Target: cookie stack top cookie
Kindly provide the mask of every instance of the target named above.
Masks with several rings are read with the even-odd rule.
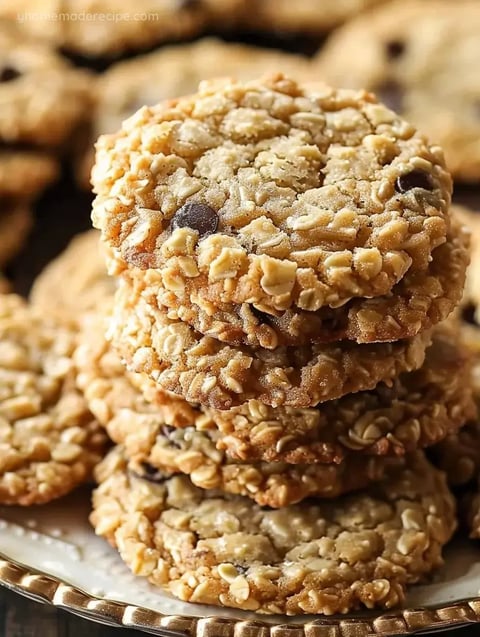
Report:
[[[138,371],[147,371],[156,382],[193,400],[224,409],[254,397],[272,405],[286,404],[305,407],[371,386],[400,371],[409,357],[385,370],[385,364],[427,338],[425,331],[448,316],[460,298],[467,260],[466,235],[449,215],[451,183],[440,148],[431,144],[410,125],[364,91],[333,90],[321,84],[301,85],[280,75],[245,83],[228,81],[201,84],[199,94],[140,109],[117,133],[99,138],[93,181],[96,194],[92,217],[110,251],[112,266],[127,281],[118,294],[116,331],[129,364]],[[325,389],[325,382],[337,387],[338,394]],[[357,365],[366,373],[356,374]]]

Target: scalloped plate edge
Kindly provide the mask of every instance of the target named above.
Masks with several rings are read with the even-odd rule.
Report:
[[[301,625],[289,624],[270,625],[259,620],[247,621],[216,617],[190,617],[174,615],[163,615],[157,611],[93,596],[55,577],[31,569],[0,555],[0,583],[11,590],[37,601],[51,604],[90,620],[105,624],[138,629],[165,637],[185,636],[196,637],[368,637],[372,636],[385,637],[395,635],[410,635],[432,631],[438,631],[474,623],[480,623],[480,597],[463,600],[435,608],[406,609],[368,619],[335,619],[323,618]]]

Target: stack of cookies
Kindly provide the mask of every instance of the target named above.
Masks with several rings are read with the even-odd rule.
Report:
[[[475,415],[469,358],[454,320],[445,321],[461,299],[468,257],[466,229],[450,215],[451,181],[440,150],[368,93],[332,89],[320,84],[300,85],[281,75],[247,83],[225,81],[201,84],[198,94],[138,110],[117,133],[100,137],[93,177],[96,198],[92,212],[117,289],[113,299],[107,294],[83,322],[80,347],[76,351],[77,380],[93,413],[117,445],[98,467],[92,524],[117,548],[130,569],[183,600],[272,613],[344,613],[362,606],[391,608],[404,600],[406,584],[418,582],[442,563],[441,550],[456,528],[454,504],[442,473],[429,464],[422,450],[457,430]]]

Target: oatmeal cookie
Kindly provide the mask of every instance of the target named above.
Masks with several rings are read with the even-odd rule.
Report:
[[[129,456],[140,453],[149,456],[158,435],[160,439],[174,427],[193,427],[199,432],[213,433],[216,449],[225,453],[228,461],[282,463],[338,463],[351,453],[373,455],[403,455],[420,447],[431,446],[475,416],[475,407],[472,401],[469,360],[465,350],[459,344],[456,330],[445,327],[437,328],[433,336],[433,344],[427,351],[425,363],[420,370],[400,375],[391,386],[380,383],[372,392],[362,392],[324,403],[316,408],[297,409],[288,407],[271,408],[255,400],[228,411],[219,411],[190,404],[178,397],[160,390],[154,382],[147,384],[144,375],[126,372],[119,357],[105,338],[111,309],[103,308],[104,314],[98,312],[84,317],[74,360],[78,371],[77,382],[94,414],[116,442],[124,445]],[[145,399],[140,390],[143,385]]]
[[[32,200],[39,196],[47,187],[56,180],[59,174],[59,165],[58,160],[45,153],[9,148],[0,150],[0,199],[20,199],[24,201]]]
[[[460,486],[470,484],[480,473],[480,423],[477,417],[457,432],[449,434],[446,438],[429,450],[429,455],[435,465],[447,474],[447,478],[450,485],[455,486]]]
[[[162,394],[158,405],[145,401],[102,334],[107,320],[93,314],[85,317],[80,342],[74,357],[78,372],[77,382],[94,414],[105,427],[114,442],[122,444],[137,473],[162,471],[189,474],[193,484],[206,489],[216,488],[227,492],[248,496],[262,506],[281,507],[311,496],[332,497],[361,488],[384,477],[385,472],[403,463],[403,459],[365,458],[352,454],[340,464],[290,464],[279,462],[260,462],[255,464],[235,461],[226,452],[219,449],[223,434],[215,426],[214,420],[200,410],[177,398]]]
[[[162,388],[180,395],[190,402],[203,404],[218,409],[228,409],[254,399],[272,406],[308,407],[358,391],[372,389],[381,381],[390,382],[401,372],[417,369],[423,364],[426,349],[431,339],[430,332],[426,331],[413,338],[390,343],[376,343],[360,345],[347,341],[325,345],[312,344],[299,347],[281,347],[271,350],[241,346],[235,348],[197,332],[183,322],[169,318],[165,311],[146,303],[132,284],[123,278],[116,293],[113,315],[109,330],[110,337],[131,371],[144,373]]]
[[[128,276],[136,279],[137,289],[148,304],[167,307],[169,316],[187,323],[203,334],[233,345],[247,344],[252,346],[273,349],[281,345],[287,345],[331,342],[347,339],[362,343],[390,341],[411,337],[445,319],[460,301],[462,297],[469,254],[468,249],[470,234],[455,218],[447,235],[447,241],[433,251],[432,259],[425,271],[408,272],[388,295],[368,299],[356,298],[335,309],[327,307],[314,312],[288,309],[277,316],[256,310],[251,304],[245,303],[239,306],[231,303],[217,304],[216,309],[204,298],[210,294],[209,289],[201,290],[190,305],[179,305],[177,294],[166,289],[164,285],[167,270],[151,269],[144,271],[130,266]],[[115,259],[110,261],[115,268]]]
[[[77,168],[79,182],[90,189],[90,175],[94,160],[93,142],[102,134],[116,132],[121,126],[123,121],[144,105],[153,105],[163,100],[193,93],[201,80],[216,77],[233,75],[239,79],[250,79],[263,72],[286,72],[308,79],[310,66],[306,59],[301,56],[237,43],[229,43],[213,38],[205,38],[197,42],[165,47],[148,54],[115,64],[100,76],[96,84],[97,104],[94,117],[92,141]]]
[[[175,427],[191,427],[197,420],[209,421],[197,407],[188,403],[174,394],[169,394],[158,388],[149,390],[151,401],[147,401],[136,385],[133,373],[127,372],[120,358],[105,337],[110,322],[111,302],[105,301],[95,311],[84,314],[81,321],[77,347],[74,356],[77,373],[77,384],[84,395],[92,412],[103,426],[120,431],[132,426],[132,433],[150,436],[150,428]]]
[[[241,460],[262,460],[272,462],[326,462],[339,461],[351,452],[372,455],[402,455],[418,448],[431,446],[457,430],[476,415],[476,407],[472,398],[471,365],[467,350],[459,342],[458,332],[452,328],[440,327],[434,332],[432,345],[427,351],[425,362],[418,371],[402,373],[389,384],[380,383],[370,391],[347,395],[333,401],[325,402],[313,409],[297,409],[289,407],[272,408],[253,399],[243,406],[227,411],[205,410],[223,434],[218,443],[219,448],[227,451],[229,456]]]
[[[204,25],[208,16],[204,0],[124,0],[120,3],[116,0],[16,0],[15,3],[2,3],[0,10],[0,18],[16,21],[17,25],[22,32],[44,40],[56,46],[86,57],[113,56],[127,51],[145,49],[163,41],[192,36],[200,31]],[[72,18],[62,20],[49,18],[53,14],[63,14]],[[206,0],[206,4],[215,5],[221,0]],[[28,14],[36,14],[36,19],[28,19]],[[73,19],[82,15],[89,19]]]
[[[91,87],[91,76],[87,71],[74,68],[61,56],[40,42],[21,37],[15,28],[0,23],[0,55],[2,62],[0,66],[0,140],[1,144],[28,144],[41,147],[58,146],[67,139],[75,127],[87,117],[92,104]]]
[[[432,146],[409,125],[364,92],[337,91],[318,84],[301,86],[280,75],[246,83],[232,81],[201,83],[199,94],[142,109],[125,122],[120,133],[102,136],[97,144],[97,161],[91,176],[97,195],[93,210],[94,224],[102,230],[102,239],[115,249],[114,257],[125,266],[161,271],[163,288],[174,294],[181,309],[199,305],[205,313],[215,313],[225,304],[273,319],[265,328],[266,339],[277,339],[276,318],[289,310],[310,317],[319,310],[341,308],[353,299],[385,297],[406,275],[425,274],[434,250],[446,242],[450,226],[449,204],[451,184],[439,146]],[[331,331],[326,324],[320,339]]]
[[[444,475],[436,470],[419,453],[413,457],[406,468],[364,491],[330,501],[313,500],[276,510],[262,508],[247,498],[198,489],[186,476],[169,476],[160,472],[136,474],[128,464],[120,447],[116,447],[97,468],[96,476],[101,485],[94,491],[91,521],[97,534],[106,537],[119,551],[122,558],[132,571],[183,600],[277,614],[343,613],[363,607],[391,608],[404,602],[406,585],[423,579],[442,563],[441,549],[450,538],[456,526],[454,501],[446,486]]]
[[[27,304],[16,295],[0,295],[0,503],[25,505],[40,504],[62,496],[89,478],[93,467],[101,458],[106,446],[106,436],[88,409],[85,400],[76,388],[72,357],[75,341],[74,331],[69,326],[47,317]]]
[[[222,435],[217,431],[197,431],[195,427],[179,428],[164,426],[148,441],[146,431],[142,437],[128,436],[126,431],[110,426],[115,422],[117,426],[120,421],[116,419],[106,428],[109,435],[117,444],[125,441],[125,453],[133,470],[141,475],[146,472],[151,475],[158,471],[173,475],[177,473],[187,474],[194,485],[204,489],[217,489],[223,492],[249,497],[260,505],[278,509],[311,497],[335,498],[343,494],[363,488],[384,478],[388,471],[403,466],[405,462],[404,458],[380,457],[365,458],[351,453],[339,464],[291,464],[279,462],[242,463],[233,461],[217,447]]]
[[[36,278],[30,293],[30,300],[32,304],[46,311],[59,313],[71,320],[79,320],[83,313],[94,309],[100,305],[104,300],[112,297],[115,289],[115,280],[107,274],[104,258],[101,248],[99,233],[95,230],[90,230],[73,238],[63,253],[46,266],[40,275]]]
[[[444,149],[449,169],[458,180],[477,181],[480,177],[480,115],[478,105],[480,101],[480,86],[477,80],[480,61],[480,49],[478,35],[480,28],[480,5],[474,0],[428,0],[397,0],[353,20],[334,33],[319,54],[316,63],[318,76],[334,85],[355,88],[365,88],[376,93],[380,99],[440,144]]]
[[[32,211],[27,204],[20,203],[14,204],[7,201],[4,202],[0,201],[0,266],[6,265],[22,248],[27,238],[33,223]]]

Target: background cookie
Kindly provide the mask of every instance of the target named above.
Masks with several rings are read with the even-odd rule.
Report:
[[[33,224],[33,218],[31,209],[29,205],[21,203],[17,204],[7,202],[2,203],[0,199],[0,266],[4,266],[21,250]]]
[[[57,146],[63,143],[79,123],[85,118],[92,103],[90,88],[90,75],[87,71],[73,68],[65,59],[40,42],[20,36],[17,29],[2,23],[0,27],[0,55],[2,62],[0,66],[0,140],[5,144],[19,143],[37,146]]]
[[[267,30],[275,29],[285,32],[298,32],[306,34],[317,34],[322,33],[351,18],[368,7],[379,4],[385,0],[322,0],[321,4],[316,0],[298,0],[294,3],[289,0],[251,0],[251,10],[245,17],[246,24],[253,29]]]
[[[34,282],[30,294],[30,300],[32,304],[47,311],[58,313],[70,320],[80,320],[82,313],[94,310],[107,299],[112,298],[115,288],[115,282],[113,278],[108,276],[102,251],[99,233],[95,230],[90,230],[73,238],[63,253],[48,264]]]
[[[333,34],[318,56],[317,73],[326,81],[338,86],[364,88],[374,91],[380,99],[404,116],[441,145],[445,152],[448,167],[459,180],[476,181],[480,178],[480,149],[477,141],[480,135],[480,119],[478,111],[480,88],[476,78],[480,57],[478,34],[480,27],[480,8],[477,2],[470,0],[451,1],[439,0],[424,2],[420,0],[397,0],[357,18]]]
[[[170,477],[158,473],[142,478],[130,471],[120,448],[115,448],[99,466],[96,474],[100,484],[94,493],[91,520],[97,534],[104,536],[117,547],[122,558],[133,571],[185,601],[214,604],[270,613],[344,613],[362,606],[388,608],[402,602],[406,583],[417,582],[442,563],[441,549],[456,527],[454,501],[445,484],[444,476],[433,468],[421,455],[415,456],[410,466],[369,490],[330,502],[316,500],[275,511],[264,510],[246,498],[197,489],[185,476]]]
[[[21,200],[25,201],[34,199],[42,193],[45,188],[55,181],[59,173],[59,163],[55,158],[46,153],[12,149],[8,150],[4,150],[0,152],[0,198]]]
[[[14,21],[23,32],[45,40],[54,45],[87,57],[114,55],[126,51],[143,49],[164,41],[192,35],[200,30],[207,16],[202,2],[186,2],[182,0],[125,0],[120,4],[114,0],[44,0],[22,0],[13,4],[1,4],[0,17]],[[70,19],[48,19],[50,14],[69,14],[74,16]],[[90,15],[90,19],[75,19],[75,15]],[[36,19],[29,18],[29,14],[37,15]]]
[[[0,404],[0,503],[28,505],[44,503],[68,493],[79,484],[89,479],[93,466],[99,461],[106,447],[106,437],[89,411],[84,399],[75,387],[73,365],[71,358],[74,347],[74,332],[68,327],[36,311],[15,295],[0,296],[0,384],[2,388]]]

